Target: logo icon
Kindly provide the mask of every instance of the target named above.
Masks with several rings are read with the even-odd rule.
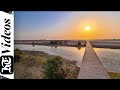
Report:
[[[1,74],[12,74],[13,72],[13,56],[1,56],[0,69]]]

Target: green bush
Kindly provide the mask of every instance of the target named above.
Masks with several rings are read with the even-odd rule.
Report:
[[[59,43],[60,44],[62,44],[61,40]]]
[[[58,41],[51,41],[50,44],[58,44]]]
[[[45,73],[45,77],[43,78],[48,79],[64,79],[65,77],[65,72],[62,68],[63,64],[62,58],[58,56],[47,60],[44,65]]]
[[[58,44],[58,41],[54,41],[54,44]]]
[[[35,46],[35,42],[32,42],[32,46]]]
[[[53,44],[55,42],[51,41],[50,44]]]
[[[67,44],[67,41],[64,41],[64,44]]]
[[[81,42],[78,42],[78,45],[81,45]]]
[[[21,50],[17,49],[15,49],[14,52],[14,62],[16,62],[20,60],[23,54]]]
[[[108,72],[108,73],[112,80],[113,79],[120,79],[120,73],[110,72]]]

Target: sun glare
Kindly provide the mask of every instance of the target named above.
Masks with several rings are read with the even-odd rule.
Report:
[[[85,26],[85,30],[87,31],[91,30],[91,27],[89,26]]]

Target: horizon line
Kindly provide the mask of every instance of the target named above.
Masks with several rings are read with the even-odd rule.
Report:
[[[120,39],[53,39],[56,40],[120,40]],[[17,39],[20,40],[54,40],[52,39]],[[15,41],[15,40],[14,39],[14,41]]]

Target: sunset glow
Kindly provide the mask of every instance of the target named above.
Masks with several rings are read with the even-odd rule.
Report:
[[[90,26],[86,26],[85,29],[86,31],[90,31],[91,29],[91,27]]]
[[[39,40],[44,38],[45,39],[52,39],[50,40],[57,39],[72,39],[76,40],[81,39],[119,39],[120,37],[120,12],[91,12],[93,11],[87,12],[80,12],[82,11],[76,12],[53,12],[55,11],[45,12],[39,11],[23,12],[15,11],[15,39],[19,40],[22,39],[35,39]]]

